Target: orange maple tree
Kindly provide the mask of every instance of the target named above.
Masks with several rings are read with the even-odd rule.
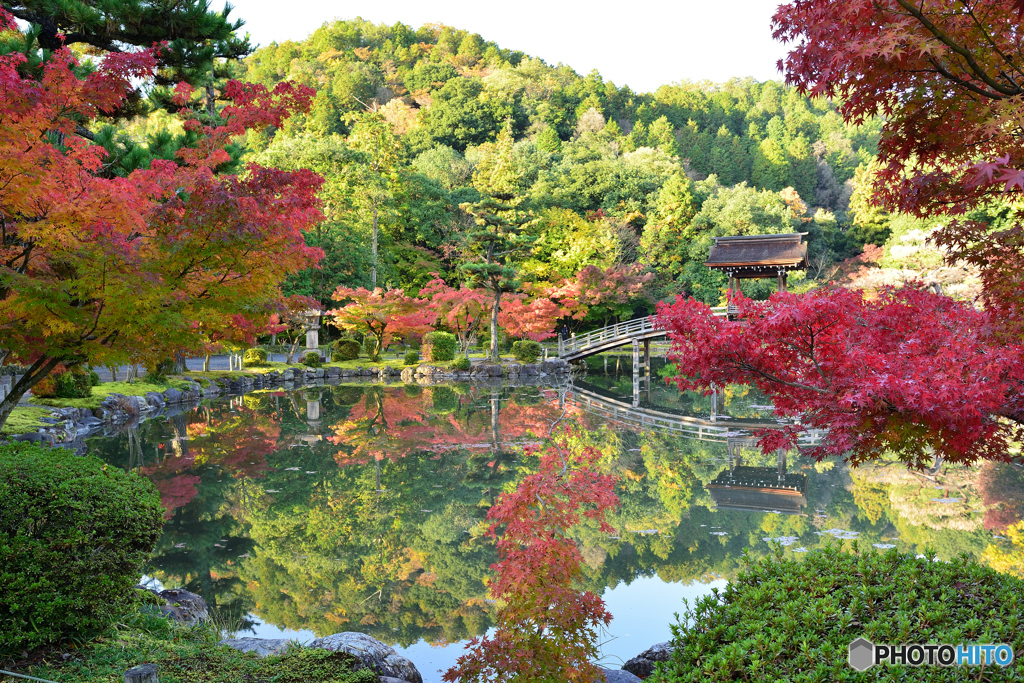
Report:
[[[422,334],[430,331],[434,316],[424,301],[406,295],[402,289],[385,290],[378,288],[371,291],[364,288],[348,288],[340,285],[332,296],[334,300],[347,303],[339,308],[326,313],[332,318],[331,323],[341,329],[364,333],[375,341],[369,355],[376,359],[395,337],[405,337]]]
[[[215,170],[230,158],[224,147],[247,129],[279,125],[290,112],[307,108],[313,91],[303,86],[280,84],[272,92],[258,85],[229,82],[223,96],[232,103],[221,112],[221,123],[204,125],[184,108],[185,127],[200,134],[197,146],[180,150],[176,162],[159,160],[122,178],[105,173],[106,150],[76,133],[96,117],[117,111],[132,90],[132,82],[151,76],[155,67],[154,50],[109,54],[82,78],[73,52],[62,48],[37,69],[24,69],[24,54],[0,55],[0,340],[0,363],[20,363],[28,367],[0,407],[0,426],[23,394],[60,364],[70,367],[84,363],[114,365],[129,359],[154,364],[177,353],[200,351],[215,330],[238,323],[238,314],[249,320],[263,320],[278,308],[281,297],[278,285],[288,273],[316,264],[322,253],[305,246],[302,232],[321,220],[316,193],[323,179],[309,171],[289,172],[249,165],[241,175],[218,175]],[[0,12],[0,26],[11,26],[10,17]],[[189,87],[179,85],[178,93],[184,103]]]

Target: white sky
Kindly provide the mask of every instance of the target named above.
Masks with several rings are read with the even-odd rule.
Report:
[[[234,0],[232,17],[244,19],[254,44],[303,39],[327,20],[361,17],[371,22],[392,24],[399,21],[415,28],[434,21],[476,33],[502,47],[526,52],[551,64],[566,63],[583,76],[594,68],[619,87],[627,84],[637,92],[650,92],[660,85],[682,80],[724,81],[729,78],[751,76],[759,80],[779,79],[775,62],[785,54],[785,47],[771,39],[770,18],[778,3],[774,0],[735,0],[731,2],[690,0],[667,2],[637,0],[612,3],[559,0],[520,0],[499,2],[483,0],[377,0],[373,2],[329,2],[325,0]]]

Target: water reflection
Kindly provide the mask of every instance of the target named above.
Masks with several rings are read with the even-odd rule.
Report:
[[[741,449],[753,450],[757,449],[755,437],[729,436],[727,440],[728,467],[706,486],[718,510],[743,510],[793,514],[800,514],[807,505],[807,474],[787,472],[787,452],[782,448],[776,453],[777,463],[775,468],[746,466],[742,465]]]
[[[670,415],[679,429],[615,419],[614,382],[591,379],[588,385],[558,388],[451,385],[428,387],[374,384],[326,386],[294,391],[263,392],[214,402],[165,420],[150,420],[114,436],[90,439],[90,449],[108,462],[140,472],[154,481],[168,510],[164,533],[154,553],[152,574],[166,584],[183,585],[202,594],[224,621],[244,631],[257,619],[273,627],[320,634],[356,629],[397,646],[452,644],[487,630],[493,609],[484,584],[495,553],[483,535],[485,514],[500,493],[512,487],[533,465],[521,446],[543,442],[559,419],[575,428],[574,441],[600,449],[605,467],[620,478],[621,507],[609,519],[617,534],[584,526],[576,535],[586,561],[587,588],[628,603],[623,591],[652,616],[643,632],[617,632],[605,652],[624,658],[667,637],[679,587],[699,593],[736,572],[744,549],[756,556],[769,552],[768,538],[794,538],[786,552],[825,544],[831,530],[848,531],[866,544],[891,544],[911,553],[934,547],[944,559],[961,552],[1011,568],[1022,549],[999,537],[1024,512],[1024,476],[1016,465],[987,464],[975,470],[946,465],[934,473],[913,473],[891,462],[851,471],[839,462],[814,463],[786,454],[761,455],[740,427],[775,423],[763,400],[746,388],[727,388],[715,406],[711,398],[673,392],[650,415]]]

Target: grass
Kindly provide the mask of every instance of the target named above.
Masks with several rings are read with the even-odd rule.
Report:
[[[40,407],[35,407],[17,406],[12,411],[2,428],[0,428],[0,434],[5,435],[15,435],[35,432],[41,427],[46,425],[43,423],[39,422],[39,418],[50,417],[51,413],[48,409]]]
[[[130,383],[126,382],[105,382],[93,387],[91,396],[87,398],[68,399],[62,398],[44,398],[32,397],[31,402],[38,405],[64,408],[68,407],[94,409],[98,408],[106,397],[113,393],[123,394],[127,396],[143,396],[148,392],[161,393],[170,388],[182,390],[189,388],[187,383],[179,379],[168,379],[166,383],[157,384],[139,380]]]
[[[153,608],[143,608],[140,612],[130,615],[107,635],[82,646],[62,652],[48,652],[48,661],[22,668],[16,672],[63,683],[120,683],[126,670],[143,663],[156,663],[161,683],[298,683],[315,681],[326,683],[376,683],[378,676],[371,670],[352,671],[358,660],[344,653],[293,647],[282,655],[260,658],[251,653],[244,653],[216,644],[220,637],[216,627],[209,625],[192,627],[182,626],[153,612]]]

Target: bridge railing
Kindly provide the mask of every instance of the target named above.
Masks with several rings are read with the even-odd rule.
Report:
[[[732,437],[744,436],[749,437],[752,431],[748,428],[727,423],[712,423],[701,418],[652,413],[640,408],[631,408],[582,391],[576,388],[566,394],[566,401],[589,413],[608,420],[650,431],[679,435],[688,438],[725,443]],[[798,443],[802,446],[818,446],[827,434],[824,430],[812,429],[798,435]]]
[[[628,340],[654,331],[658,329],[653,317],[649,316],[619,323],[565,339],[558,337],[558,356],[562,357],[616,340]],[[725,317],[727,313],[726,306],[711,308],[715,317]]]

